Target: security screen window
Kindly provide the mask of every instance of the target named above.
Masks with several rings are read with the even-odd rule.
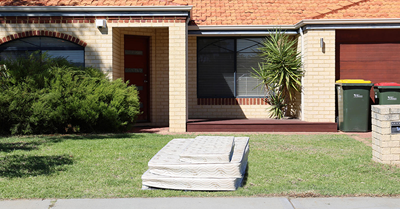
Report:
[[[54,57],[64,57],[70,62],[77,66],[84,66],[84,47],[72,42],[66,40],[50,37],[30,37],[26,38],[23,38],[11,41],[4,44],[0,45],[0,60],[10,59],[14,59],[20,56],[25,56],[36,51],[40,51],[42,53],[46,52],[49,56]]]
[[[197,94],[198,98],[233,98],[240,97],[244,98],[259,97],[264,97],[264,92],[262,86],[255,88],[258,85],[259,81],[251,76],[252,68],[258,68],[258,63],[262,61],[261,57],[259,56],[261,52],[257,49],[263,45],[261,43],[263,38],[198,38],[198,51],[197,55],[198,83]]]

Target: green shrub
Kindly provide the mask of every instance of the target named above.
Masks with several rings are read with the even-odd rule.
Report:
[[[22,60],[8,61],[2,62],[7,66],[1,68],[2,76],[0,82],[2,90],[0,94],[0,134],[27,134],[60,133],[115,132],[126,130],[134,121],[139,111],[138,91],[132,86],[128,87],[122,80],[109,81],[102,72],[94,68],[80,68],[67,63],[65,59],[44,57],[38,60],[36,56],[32,56],[27,60]],[[28,70],[29,66],[33,66],[34,75]],[[46,64],[37,65],[39,61]]]

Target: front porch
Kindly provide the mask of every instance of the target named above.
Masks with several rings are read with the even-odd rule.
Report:
[[[310,122],[302,121],[298,119],[287,119],[283,120],[267,119],[189,119],[187,123],[187,132],[337,132],[337,124],[333,122]]]
[[[187,107],[186,103],[187,81],[186,77],[187,71],[187,55],[186,51],[187,43],[187,28],[185,19],[181,20],[169,23],[168,22],[143,24],[127,23],[119,24],[112,28],[112,62],[112,79],[120,78],[132,85],[136,86],[138,90],[140,99],[140,111],[143,113],[139,115],[137,120],[139,125],[147,125],[156,127],[161,126],[169,126],[169,132],[186,132]]]

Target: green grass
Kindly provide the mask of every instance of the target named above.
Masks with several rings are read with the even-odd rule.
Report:
[[[167,190],[141,190],[141,176],[147,169],[147,163],[167,142],[174,138],[191,138],[195,135],[122,134],[118,135],[20,137],[0,138],[0,199],[37,198],[102,198],[125,197],[160,197],[183,196],[273,196],[280,195],[303,196],[345,196],[370,195],[375,196],[400,194],[400,169],[394,166],[389,166],[376,163],[371,160],[371,148],[362,143],[343,135],[266,135],[250,135],[250,150],[248,171],[244,187],[232,192],[191,192]]]

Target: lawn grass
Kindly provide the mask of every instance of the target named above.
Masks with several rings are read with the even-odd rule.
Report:
[[[232,192],[191,192],[167,190],[141,190],[141,176],[147,169],[147,162],[168,142],[174,138],[192,138],[196,135],[123,134],[115,135],[12,137],[0,137],[0,199],[39,198],[103,198],[126,197],[161,197],[184,196],[301,196],[354,196],[363,195],[376,196],[387,195],[391,196],[400,194],[400,168],[376,163],[371,160],[371,148],[345,135],[332,134],[320,135],[278,135],[268,134],[250,135],[250,150],[248,171],[244,187]]]

